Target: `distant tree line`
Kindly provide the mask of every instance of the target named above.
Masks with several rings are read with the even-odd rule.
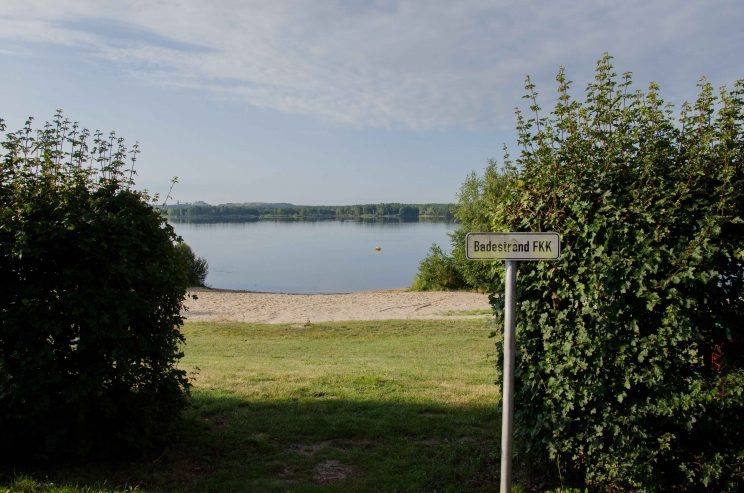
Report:
[[[454,220],[455,204],[411,204],[389,203],[336,206],[301,206],[290,204],[264,204],[260,203],[208,205],[202,202],[193,204],[175,204],[166,206],[165,211],[169,220],[176,222],[232,222],[251,221],[263,219],[312,220],[353,220],[376,219],[391,219],[409,222],[414,222],[423,219]]]

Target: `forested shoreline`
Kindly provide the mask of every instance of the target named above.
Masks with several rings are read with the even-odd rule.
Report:
[[[412,204],[390,203],[346,205],[340,206],[308,206],[283,203],[255,203],[211,205],[201,202],[195,203],[166,205],[163,210],[170,222],[245,222],[270,219],[287,220],[390,220],[408,222],[423,220],[454,221],[456,204],[431,203],[427,204]]]

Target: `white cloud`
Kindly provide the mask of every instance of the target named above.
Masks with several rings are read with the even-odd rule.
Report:
[[[742,45],[741,23],[744,10],[737,1],[696,2],[660,1],[653,2],[497,1],[267,1],[263,2],[178,0],[101,2],[93,0],[74,0],[58,2],[5,0],[0,6],[0,38],[15,44],[44,43],[79,48],[82,56],[98,56],[153,81],[204,90],[254,105],[361,126],[427,128],[492,124],[511,120],[512,107],[518,104],[524,75],[534,74],[544,94],[553,90],[551,78],[560,64],[568,65],[569,75],[589,76],[594,61],[606,50],[619,58],[617,63],[664,82],[664,78],[684,78],[690,86],[707,67],[718,72],[707,74],[723,83],[741,75],[741,60],[734,50]],[[727,60],[716,65],[711,59]]]

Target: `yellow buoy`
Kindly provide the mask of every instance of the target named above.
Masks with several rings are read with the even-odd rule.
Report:
[[[375,250],[377,251],[381,251],[381,247],[378,245],[379,246],[375,246]]]

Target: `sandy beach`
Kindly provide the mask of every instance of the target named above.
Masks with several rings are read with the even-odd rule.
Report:
[[[467,314],[466,312],[490,310],[487,295],[467,292],[412,292],[404,290],[375,291],[340,294],[289,294],[248,292],[202,288],[196,288],[189,291],[189,295],[196,295],[197,299],[187,298],[185,316],[188,321],[206,321],[227,322],[231,321],[265,323],[296,323],[357,320],[436,319],[488,317],[486,314]]]

